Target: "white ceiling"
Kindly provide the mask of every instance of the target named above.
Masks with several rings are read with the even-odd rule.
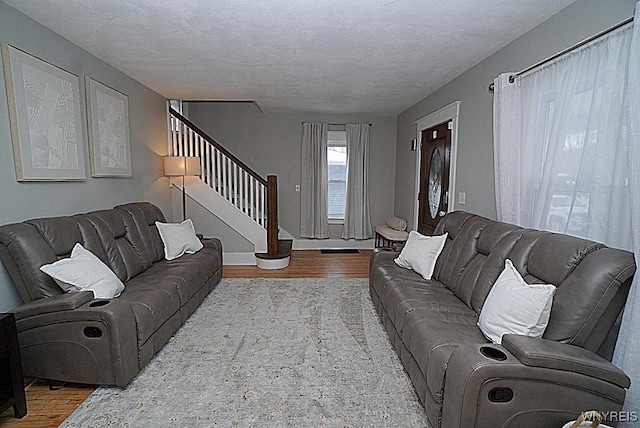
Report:
[[[2,0],[167,98],[190,100],[253,100],[266,112],[295,112],[358,113],[386,115],[399,114],[443,85],[570,4],[575,0],[172,0]]]

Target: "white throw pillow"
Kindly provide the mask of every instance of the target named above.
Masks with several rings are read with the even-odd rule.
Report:
[[[61,259],[51,264],[41,266],[40,270],[53,278],[59,286],[69,292],[92,291],[95,298],[109,298],[118,297],[124,289],[124,285],[111,269],[106,265],[95,255],[77,243],[73,249],[70,258]]]
[[[407,223],[405,219],[393,216],[388,218],[386,223],[389,228],[400,231],[405,231],[407,227]]]
[[[549,320],[553,298],[556,288],[553,284],[527,284],[508,258],[505,262],[505,267],[491,289],[485,301],[479,317],[478,325],[485,336],[496,344],[500,344],[504,334],[516,334],[534,337],[542,337],[547,326]]]
[[[186,253],[191,254],[195,253],[204,247],[202,242],[197,238],[193,224],[190,218],[180,223],[167,223],[155,222],[164,245],[165,260],[172,260],[182,256]]]
[[[399,256],[394,260],[397,265],[404,268],[411,269],[418,273],[425,279],[430,280],[434,270],[437,259],[444,247],[448,234],[437,236],[425,236],[415,231],[410,231],[408,238]]]

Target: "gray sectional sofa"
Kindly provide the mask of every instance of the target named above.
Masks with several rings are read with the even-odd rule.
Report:
[[[79,383],[126,386],[180,327],[220,280],[222,273],[222,246],[218,239],[203,239],[204,249],[171,261],[165,261],[162,241],[155,225],[156,221],[164,222],[165,218],[157,206],[142,202],[118,206],[112,209],[71,216],[29,220],[22,223],[0,226],[0,257],[25,303],[13,311],[16,318],[24,376]],[[77,242],[101,259],[126,286],[120,297],[109,299],[94,299],[92,291],[66,293],[50,277],[40,271],[39,267],[68,256]]]
[[[398,252],[377,250],[372,254],[370,269],[370,294],[393,345],[411,379],[433,427],[559,427],[585,410],[616,411],[621,409],[630,380],[625,374],[597,354],[623,308],[636,267],[631,253],[586,240],[565,235],[526,229],[458,211],[445,215],[436,228],[434,235],[448,234],[448,239],[437,261],[432,279],[427,281],[413,271],[401,268],[393,262]],[[476,325],[485,299],[505,265],[506,258],[511,260],[526,282],[554,284],[556,288],[549,323],[542,339],[513,335],[504,335],[501,345],[491,344]]]

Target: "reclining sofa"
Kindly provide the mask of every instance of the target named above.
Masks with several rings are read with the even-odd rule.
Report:
[[[13,310],[16,319],[24,376],[78,383],[125,386],[138,374],[199,305],[220,280],[222,273],[222,246],[218,239],[203,239],[203,250],[169,261],[165,260],[163,244],[155,223],[166,219],[156,206],[143,202],[118,206],[112,209],[64,217],[33,219],[22,223],[0,226],[0,257],[25,304]],[[95,299],[90,291],[67,293],[49,276],[40,271],[39,267],[68,256],[77,242],[101,259],[126,286],[119,297],[111,299]]]
[[[635,270],[634,256],[630,253],[571,236],[521,228],[460,211],[446,214],[435,228],[434,236],[449,233],[445,245],[436,263],[432,278],[429,282],[411,270],[399,267],[394,262],[398,252],[375,250],[370,261],[370,295],[395,349],[411,379],[433,427],[560,427],[584,410],[617,411],[621,409],[630,380],[624,373],[596,353],[607,337],[624,305]],[[509,258],[527,283],[543,283],[556,285],[549,323],[542,339],[508,334],[503,336],[501,345],[491,344],[476,325],[485,299],[504,267]]]

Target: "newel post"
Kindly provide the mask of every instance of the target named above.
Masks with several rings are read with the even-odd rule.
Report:
[[[278,253],[278,214],[277,175],[267,175],[267,237],[268,255],[274,255]]]

